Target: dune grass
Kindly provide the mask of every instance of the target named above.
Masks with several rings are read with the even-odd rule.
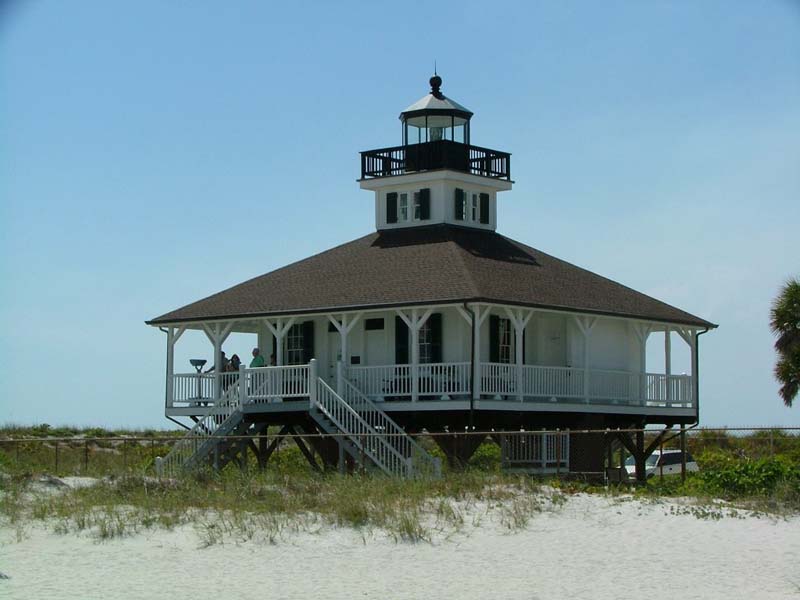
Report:
[[[451,474],[439,480],[404,480],[373,476],[339,475],[278,476],[271,473],[242,473],[231,469],[219,474],[206,472],[174,480],[159,480],[135,475],[103,480],[92,486],[49,493],[31,493],[39,484],[25,476],[7,477],[4,491],[0,496],[0,516],[11,525],[24,528],[25,523],[38,520],[48,523],[59,533],[88,532],[102,540],[154,528],[170,529],[185,524],[194,525],[204,543],[211,544],[227,539],[249,539],[260,537],[272,542],[279,538],[284,530],[308,530],[328,526],[350,527],[365,532],[384,531],[399,541],[414,542],[428,540],[436,533],[453,533],[465,525],[465,511],[478,505],[501,525],[512,531],[525,527],[535,514],[559,504],[559,493],[543,492],[539,482],[527,477],[513,477],[474,472]]]

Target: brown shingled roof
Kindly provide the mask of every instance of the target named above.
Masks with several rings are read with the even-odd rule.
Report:
[[[617,283],[493,232],[445,225],[435,225],[376,232],[245,282],[149,321],[152,325],[220,318],[318,312],[369,307],[413,305],[470,301],[481,301],[629,317],[703,327],[715,327],[709,322]]]

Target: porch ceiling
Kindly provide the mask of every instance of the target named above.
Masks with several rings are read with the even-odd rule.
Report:
[[[232,318],[244,319],[270,315],[311,313],[398,306],[478,301],[627,317],[701,327],[717,327],[712,323],[613,281],[493,232],[443,225],[376,232],[248,281],[148,321],[152,325]]]

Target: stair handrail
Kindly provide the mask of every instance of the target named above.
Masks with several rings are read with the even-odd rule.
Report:
[[[376,430],[326,382],[318,376],[316,388],[316,397],[311,400],[311,408],[318,410],[330,420],[336,428],[354,444],[358,450],[363,452],[383,471],[389,475],[404,475],[408,469],[408,460]]]
[[[416,474],[431,475],[435,477],[441,476],[441,463],[439,459],[431,455],[384,411],[358,388],[353,382],[346,377],[341,377],[344,391],[343,399],[353,407],[369,424],[377,432],[385,434],[390,443],[407,459],[411,459],[407,475],[412,476]],[[360,406],[366,407],[366,411],[359,410]],[[355,396],[355,401],[351,399]]]
[[[156,457],[156,471],[159,476],[174,474],[178,466],[183,467],[197,452],[206,441],[214,437],[216,433],[240,408],[240,391],[243,380],[243,367],[239,372],[239,377],[233,382],[229,386],[222,396],[211,405],[207,409],[190,430],[177,442],[173,446],[166,457]]]

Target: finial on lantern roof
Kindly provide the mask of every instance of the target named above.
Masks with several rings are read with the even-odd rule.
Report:
[[[442,83],[442,79],[436,72],[436,66],[434,76],[430,78],[429,82],[431,86],[431,93],[435,98],[440,99],[444,99],[444,97],[440,90]]]

